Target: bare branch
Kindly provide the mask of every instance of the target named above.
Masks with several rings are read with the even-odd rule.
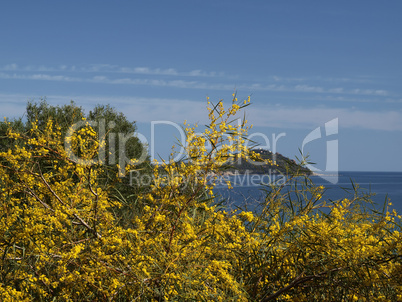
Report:
[[[29,191],[25,191],[25,192],[33,197],[47,209],[48,209],[53,212],[55,212],[51,207],[40,199],[31,188],[30,188],[24,184],[26,189]]]
[[[45,179],[40,168],[39,164],[38,162],[39,173],[40,173],[39,175],[41,178],[43,182],[51,193],[55,196],[58,201],[63,205],[65,205],[65,204],[61,199],[54,191],[50,186],[48,182]]]

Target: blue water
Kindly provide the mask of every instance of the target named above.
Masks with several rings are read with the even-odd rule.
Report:
[[[371,193],[375,194],[371,198],[379,207],[383,204],[385,199],[389,198],[397,212],[402,214],[402,172],[339,172],[338,175],[337,183],[330,183],[335,180],[327,176],[328,181],[320,176],[311,176],[311,180],[317,185],[323,185],[326,189],[323,199],[330,200],[335,200],[343,198],[349,198],[353,196],[353,187],[352,182],[359,185],[359,192],[364,193]],[[250,175],[242,176],[238,175],[225,177],[232,182],[233,189],[229,190],[222,182],[217,185],[215,192],[233,204],[245,203],[251,205],[256,203],[264,197],[263,187],[260,182],[267,183],[274,181],[281,182],[279,176],[271,175],[273,176]]]

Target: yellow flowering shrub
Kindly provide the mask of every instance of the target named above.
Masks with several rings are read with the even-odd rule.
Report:
[[[131,214],[129,223],[121,223],[119,213],[120,203],[108,196],[108,188],[98,181],[104,166],[92,163],[102,142],[98,141],[94,129],[88,124],[66,139],[77,155],[92,161],[91,165],[70,158],[64,147],[64,139],[57,125],[49,119],[45,131],[38,131],[34,123],[30,132],[22,133],[9,128],[6,138],[15,142],[0,153],[0,301],[7,301],[211,301],[310,301],[317,300],[356,301],[396,301],[402,299],[401,234],[398,214],[368,211],[369,198],[356,194],[355,198],[333,201],[325,200],[325,188],[316,186],[304,175],[289,176],[285,184],[268,188],[265,200],[256,211],[234,211],[216,206],[213,187],[222,167],[239,158],[246,160],[258,160],[258,156],[248,149],[246,137],[249,128],[244,120],[238,124],[236,119],[240,110],[249,104],[250,99],[238,101],[234,94],[232,103],[227,110],[221,101],[216,104],[208,103],[209,125],[199,134],[196,127],[185,123],[187,157],[179,161],[170,160],[154,166],[152,186],[134,202],[142,204],[138,211]],[[132,165],[127,170],[136,168]]]

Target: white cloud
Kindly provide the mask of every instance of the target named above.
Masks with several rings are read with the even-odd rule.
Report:
[[[152,69],[148,67],[137,67],[133,68],[127,67],[121,67],[117,69],[116,68],[115,72],[127,73],[136,74],[155,75],[167,75],[176,76],[179,74],[176,70],[172,68],[166,69],[159,69],[161,68]]]
[[[82,82],[86,81],[86,80],[79,78],[60,75],[39,74],[24,74],[12,73],[14,74],[0,72],[0,79],[7,79],[28,80],[40,80],[53,81],[74,82]]]
[[[98,82],[103,82],[107,80],[108,79],[104,76],[94,76],[93,79],[93,81]]]
[[[353,94],[366,95],[375,95],[384,96],[388,95],[388,92],[386,90],[382,90],[366,89],[354,89],[349,92]]]
[[[321,87],[317,87],[306,85],[297,85],[294,87],[296,91],[307,92],[311,92],[320,93],[324,92],[324,89]]]
[[[344,92],[344,88],[334,88],[327,90],[331,93],[342,93]]]
[[[224,72],[208,71],[204,71],[199,69],[187,71],[179,71],[174,68],[169,68],[165,69],[161,68],[152,68],[143,66],[135,67],[131,67],[108,64],[92,64],[85,66],[78,67],[76,66],[61,65],[52,67],[40,65],[41,66],[29,65],[20,67],[17,64],[14,63],[8,64],[0,68],[1,71],[16,71],[39,72],[78,72],[91,73],[98,72],[122,74],[140,74],[144,75],[167,76],[197,77],[211,77],[224,76]]]
[[[344,128],[391,131],[402,131],[402,112],[393,110],[375,111],[342,108],[312,107],[308,108],[304,107],[297,108],[278,105],[274,106],[255,104],[247,108],[246,113],[247,119],[256,126],[263,127],[272,127],[285,129],[294,128],[314,129],[316,127],[321,126],[326,122],[335,118],[339,118],[339,127]],[[151,121],[167,120],[181,124],[185,119],[192,123],[197,122],[204,125],[207,121],[207,113],[205,100],[178,99],[160,98],[126,97],[78,96],[51,95],[46,98],[51,105],[64,104],[73,100],[88,111],[98,104],[111,104],[124,113],[129,119],[147,123]],[[0,94],[0,106],[8,116],[22,116],[27,100],[32,99],[32,95],[12,94]]]
[[[114,85],[124,85],[158,87],[166,87],[182,89],[199,89],[211,91],[227,91],[240,90],[250,93],[259,91],[264,92],[287,92],[287,99],[315,99],[321,103],[334,101],[351,102],[386,102],[383,97],[393,95],[384,89],[349,88],[342,85],[331,87],[324,85],[316,85],[323,81],[321,77],[313,78],[283,78],[275,76],[267,82],[261,81],[248,82],[240,79],[233,80],[223,74],[212,71],[208,72],[198,69],[187,71],[179,71],[173,67],[168,69],[144,67],[125,67],[109,64],[95,64],[84,66],[75,66],[61,65],[53,67],[31,65],[22,67],[14,63],[0,67],[0,79],[49,81],[105,84]],[[207,77],[223,77],[218,81]],[[289,83],[299,81],[297,85]]]
[[[32,74],[34,75],[29,75],[24,78],[25,79],[41,80],[54,81],[74,82],[80,82],[83,80],[79,78],[70,77],[61,75],[57,75],[39,74]]]
[[[276,81],[279,82],[289,82],[287,83],[296,82],[321,82],[342,83],[375,83],[375,79],[371,77],[368,77],[356,76],[352,78],[338,77],[339,78],[329,77],[318,76],[300,77],[286,77],[275,75],[271,77]]]
[[[384,90],[375,90],[374,93],[375,95],[379,95],[384,96],[388,95],[388,92]]]
[[[254,91],[266,91],[313,94],[318,94],[322,96],[322,100],[328,99],[328,96],[332,94],[343,95],[380,96],[386,96],[390,94],[387,91],[379,89],[360,89],[358,88],[350,90],[340,87],[327,89],[319,86],[305,85],[288,86],[284,85],[274,84],[253,83],[236,85],[232,83],[221,82],[177,79],[159,77],[144,77],[140,78],[136,77],[110,77],[100,74],[95,75],[91,77],[86,77],[68,76],[62,73],[57,74],[51,73],[26,73],[5,71],[0,73],[0,79],[31,80],[70,82],[93,83],[148,86],[163,87],[168,87],[186,89],[199,89],[212,90],[233,91],[233,89],[243,90],[251,93]],[[175,69],[159,70],[160,69],[151,70],[145,67],[139,67],[137,72],[143,74],[176,75]],[[200,75],[200,70],[195,73]],[[59,68],[66,68],[65,65]]]
[[[283,77],[275,75],[271,77],[273,78],[272,79],[277,82],[301,82],[310,80],[307,78],[297,77],[291,78],[293,77]]]
[[[10,64],[6,65],[2,68],[1,69],[1,70],[8,71],[14,71],[18,69],[18,65],[13,63],[14,64]]]

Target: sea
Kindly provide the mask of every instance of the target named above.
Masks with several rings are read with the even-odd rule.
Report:
[[[375,204],[376,208],[381,210],[387,198],[392,203],[391,210],[394,209],[402,215],[402,172],[369,172],[341,171],[336,174],[313,175],[309,177],[316,185],[325,187],[325,191],[322,199],[329,200],[335,200],[353,197],[354,191],[354,187],[359,187],[360,195],[365,194],[372,194],[371,199]],[[269,187],[268,184],[275,182],[279,184],[284,183],[284,176],[278,175],[234,174],[236,175],[226,175],[216,183],[215,194],[218,196],[216,200],[225,201],[226,204],[242,207],[246,205],[251,209],[257,204],[263,200]],[[228,189],[226,183],[228,179],[231,183],[234,189]]]

